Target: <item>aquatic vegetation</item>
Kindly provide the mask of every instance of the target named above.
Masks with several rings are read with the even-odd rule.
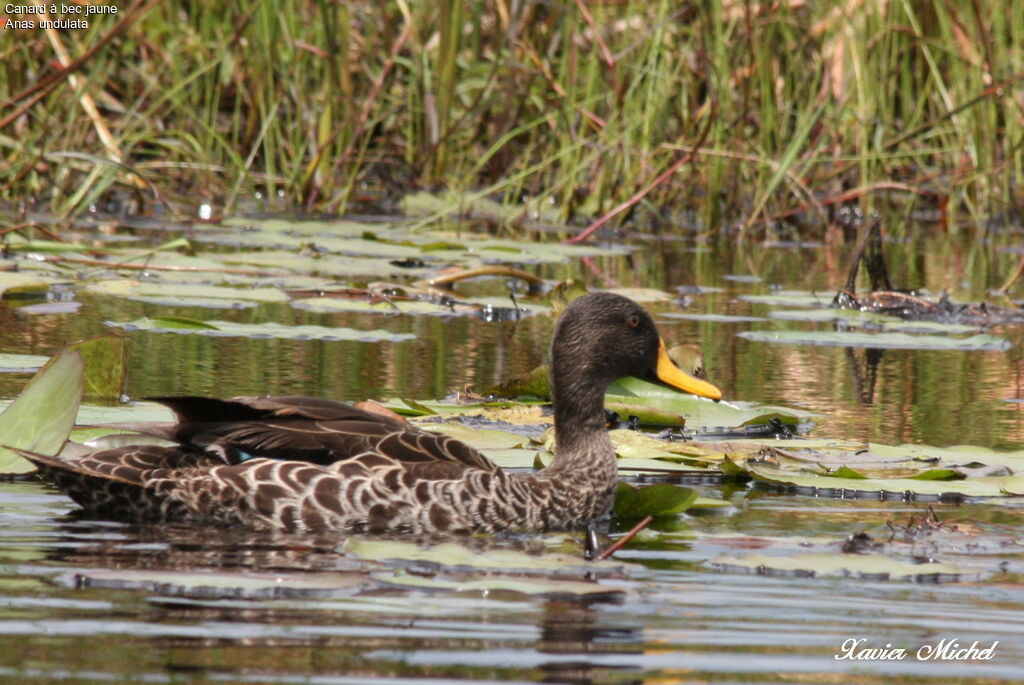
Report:
[[[984,13],[968,0],[939,3],[779,3],[750,7],[738,2],[506,3],[298,3],[285,6],[188,3],[168,0],[135,5],[116,15],[92,15],[89,30],[64,32],[56,49],[45,31],[14,30],[0,82],[0,133],[10,182],[0,192],[12,203],[31,197],[62,216],[155,207],[194,217],[196,203],[206,203],[205,216],[231,213],[254,197],[264,207],[315,210],[398,206],[410,186],[446,186],[448,194],[411,198],[399,206],[427,223],[484,214],[506,224],[599,216],[616,205],[679,232],[667,218],[697,208],[698,231],[711,233],[783,219],[819,229],[836,205],[859,204],[865,209],[893,194],[939,210],[953,225],[960,214],[980,218],[994,205],[1009,204],[1022,169],[1019,87],[1022,20],[1005,2]]]

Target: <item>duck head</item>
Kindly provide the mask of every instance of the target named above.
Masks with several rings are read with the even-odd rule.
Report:
[[[653,320],[643,307],[626,297],[606,292],[594,292],[580,297],[569,304],[556,326],[551,345],[551,361],[552,393],[557,411],[560,405],[585,405],[584,398],[602,397],[609,384],[623,376],[633,376],[662,383],[683,391],[717,400],[723,396],[717,387],[682,370],[668,357],[664,341],[660,338]]]

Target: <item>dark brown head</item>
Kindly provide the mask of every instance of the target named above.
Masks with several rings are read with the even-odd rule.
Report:
[[[668,357],[653,321],[644,308],[628,298],[611,293],[597,292],[579,297],[568,306],[556,326],[551,345],[552,390],[557,399],[571,402],[570,396],[579,394],[604,393],[609,384],[621,377],[630,376],[659,381],[684,391],[715,399],[722,398],[718,388],[679,369]]]

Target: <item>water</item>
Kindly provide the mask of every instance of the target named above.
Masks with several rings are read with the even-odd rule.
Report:
[[[597,596],[533,595],[514,589],[412,590],[396,581],[411,576],[457,584],[495,575],[433,565],[362,559],[345,553],[342,541],[180,527],[131,525],[82,519],[69,499],[38,482],[0,483],[0,679],[4,682],[170,682],[307,683],[500,681],[517,682],[1018,682],[1024,665],[1024,550],[1019,533],[1020,505],[935,503],[938,529],[915,528],[928,514],[923,504],[804,497],[730,483],[699,483],[700,494],[727,499],[732,507],[658,521],[617,554],[618,569],[597,576]],[[702,341],[709,376],[729,397],[806,408],[819,413],[813,434],[891,443],[970,444],[1020,450],[1024,442],[1020,400],[1019,329],[995,330],[1016,345],[1008,352],[887,351],[871,366],[862,350],[781,346],[745,341],[734,334],[771,323],[691,321],[662,316],[683,311],[763,317],[768,309],[737,298],[782,287],[824,291],[844,278],[849,246],[794,248],[697,248],[684,242],[636,254],[537,269],[548,279],[582,274],[593,284],[666,288],[699,285],[705,293],[652,307],[667,338]],[[444,396],[454,389],[488,387],[543,362],[551,325],[545,317],[489,324],[473,318],[393,317],[358,314],[317,315],[269,304],[259,315],[286,322],[342,325],[351,322],[419,336],[408,343],[353,343],[133,334],[129,395],[303,393],[339,398]],[[860,530],[883,542],[894,539],[916,556],[964,561],[972,572],[957,582],[921,582],[749,573],[708,563],[719,556],[813,545],[834,548]],[[168,313],[209,318],[209,312],[80,294],[75,314],[25,314],[11,301],[0,301],[0,351],[49,354],[64,342],[107,331],[102,321]],[[980,299],[1007,274],[1017,258],[978,243],[937,240],[895,246],[891,264],[897,283],[952,290],[961,299]],[[236,579],[238,588],[267,577],[329,579],[333,591],[200,588],[212,572]],[[996,648],[988,661],[917,660],[914,653],[945,640]],[[843,642],[862,639],[866,647],[906,649],[901,660],[841,660]],[[544,536],[543,544],[579,553],[579,536]],[[1,374],[0,396],[15,396],[26,375]],[[251,309],[216,316],[251,321]],[[493,543],[505,547],[531,544],[514,538]],[[470,287],[500,293],[502,282]],[[526,575],[522,590],[545,579]]]

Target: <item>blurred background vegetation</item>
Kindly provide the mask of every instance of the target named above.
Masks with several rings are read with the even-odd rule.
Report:
[[[246,208],[325,212],[394,211],[401,197],[416,188],[485,197],[518,209],[503,216],[511,223],[542,214],[558,222],[585,222],[648,190],[619,220],[634,220],[672,232],[695,229],[711,234],[783,223],[806,235],[832,224],[837,209],[895,202],[906,211],[935,211],[946,226],[1017,215],[1024,158],[1024,13],[1010,0],[841,0],[837,2],[726,0],[521,0],[355,1],[307,0],[296,2],[151,0],[119,4],[114,16],[91,16],[87,30],[0,30],[0,199],[10,208],[75,216],[91,209],[146,212],[166,208],[192,215],[200,202],[225,215]]]

